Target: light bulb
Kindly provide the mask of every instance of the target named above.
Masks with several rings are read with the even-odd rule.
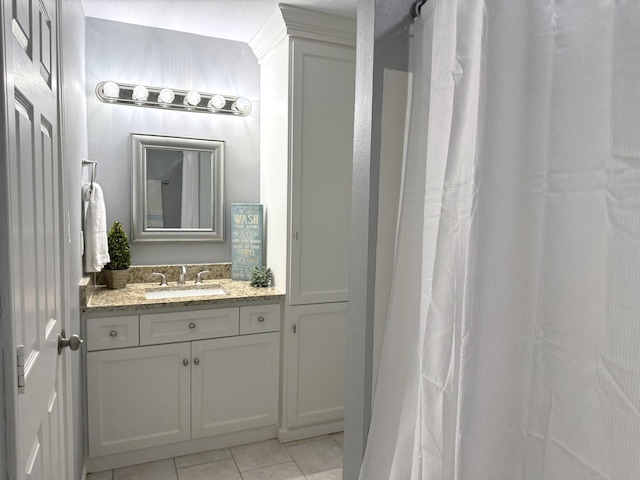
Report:
[[[201,98],[200,94],[196,91],[191,90],[187,93],[184,99],[184,104],[187,105],[196,106],[200,103],[201,99]]]
[[[209,109],[215,110],[213,109],[218,110],[224,108],[226,104],[226,100],[223,95],[217,94],[216,93],[209,101],[207,105]]]
[[[159,103],[164,103],[168,104],[172,103],[175,97],[175,96],[172,90],[167,88],[163,88],[159,93],[158,98]]]
[[[148,90],[145,86],[139,85],[135,87],[134,87],[133,91],[132,96],[133,99],[139,102],[143,102],[147,100],[149,94]]]
[[[102,92],[105,97],[112,98],[118,98],[119,96],[119,86],[114,82],[109,81],[104,84],[102,88]]]
[[[248,99],[247,99],[243,97],[239,97],[235,102],[233,106],[234,109],[239,112],[244,114],[248,113],[251,109],[251,105]]]

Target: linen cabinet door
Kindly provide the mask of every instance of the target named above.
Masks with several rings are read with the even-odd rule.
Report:
[[[289,299],[291,305],[326,303],[348,301],[349,240],[353,146],[355,74],[355,49],[349,47],[302,39],[293,39],[292,66],[293,70],[292,103],[291,199],[290,226],[292,234],[290,256]]]
[[[89,454],[94,457],[182,441],[190,439],[190,343],[178,343],[166,345],[87,352],[87,375]]]
[[[288,307],[288,329],[285,341],[285,395],[284,429],[296,428],[331,422],[338,422],[344,420],[346,360],[346,342],[348,307],[348,302]]]
[[[199,438],[277,424],[278,420],[279,364],[279,353],[280,333],[271,333],[198,341],[192,343],[192,438]]]

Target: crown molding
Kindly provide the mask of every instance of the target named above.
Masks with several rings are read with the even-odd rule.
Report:
[[[277,8],[266,21],[249,43],[249,44],[260,63],[266,57],[271,50],[287,37],[303,38],[316,40],[348,46],[355,46],[356,40],[356,19],[334,15],[280,3]]]

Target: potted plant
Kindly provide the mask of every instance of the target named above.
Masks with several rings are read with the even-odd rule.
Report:
[[[250,283],[251,286],[260,287],[267,287],[271,284],[272,280],[272,272],[270,268],[264,267],[258,267],[256,266],[251,274]]]
[[[107,237],[110,262],[105,265],[104,270],[104,277],[108,288],[112,289],[125,288],[129,277],[129,268],[131,264],[131,254],[128,237],[121,223],[117,221],[115,221],[109,231]]]

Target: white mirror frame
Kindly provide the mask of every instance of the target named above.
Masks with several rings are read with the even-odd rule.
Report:
[[[151,134],[130,133],[130,143],[132,176],[132,241],[136,242],[151,241],[201,241],[224,242],[224,141],[208,139],[181,137]],[[146,148],[173,150],[193,150],[211,152],[213,161],[212,175],[213,173],[212,186],[214,190],[213,201],[212,229],[159,228],[145,228],[145,220],[147,189],[147,159]]]

